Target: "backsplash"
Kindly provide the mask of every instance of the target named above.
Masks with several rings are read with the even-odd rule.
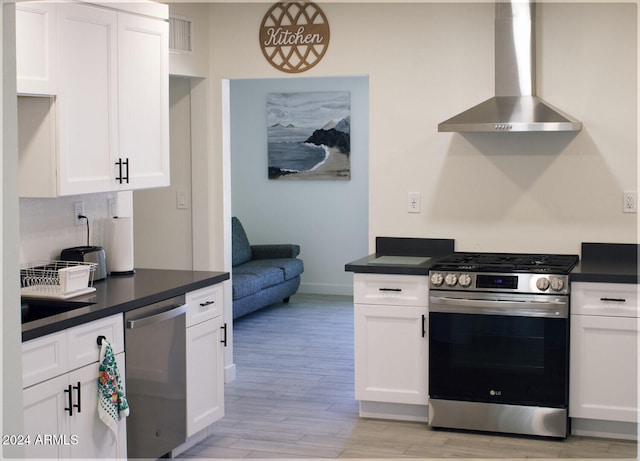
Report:
[[[56,198],[20,198],[20,264],[37,261],[57,259],[62,249],[87,244],[87,232],[86,221],[82,219],[83,225],[77,227],[74,223],[73,202],[83,201],[84,205],[84,214],[89,218],[90,232],[90,244],[101,246],[103,242],[103,228],[104,220],[110,217],[109,200],[113,198],[117,200],[118,193],[93,194]]]

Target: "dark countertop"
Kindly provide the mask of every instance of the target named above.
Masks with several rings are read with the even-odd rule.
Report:
[[[430,268],[439,258],[454,252],[454,239],[376,237],[376,253],[346,264],[344,271],[358,273],[368,273],[414,275],[427,275]]]
[[[429,269],[439,258],[454,252],[454,240],[446,239],[426,239],[410,238],[376,237],[376,253],[346,264],[345,271],[357,273],[369,273],[415,275],[428,275]],[[638,275],[638,254],[640,250],[640,245],[621,243],[582,243],[581,259],[571,273],[570,280],[576,282],[629,283],[636,284],[640,282]],[[384,258],[390,256],[409,256],[403,264],[401,258],[386,258],[386,263]]]
[[[376,260],[381,257],[389,255],[381,255],[376,253],[349,263],[345,265],[345,271],[357,273],[370,273],[391,274],[414,275],[427,275],[430,268],[437,258],[431,257],[416,258],[415,260],[427,258],[424,262],[416,264],[388,263],[384,263],[382,258],[379,263]]]
[[[131,275],[112,277],[94,282],[95,292],[70,299],[68,301],[91,304],[68,311],[29,321],[29,316],[36,317],[41,317],[37,311],[29,312],[22,325],[22,340],[25,341],[112,315],[121,313],[225,281],[230,278],[230,273],[224,272],[146,269],[136,269],[136,273]]]
[[[586,243],[582,243],[581,260],[571,273],[570,279],[574,282],[628,283],[634,284],[638,284],[638,251],[640,246],[636,244]]]

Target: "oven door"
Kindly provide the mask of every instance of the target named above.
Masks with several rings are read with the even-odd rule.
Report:
[[[528,295],[497,293],[438,292],[432,289],[429,308],[429,397],[437,399],[567,408],[568,398],[568,296]]]

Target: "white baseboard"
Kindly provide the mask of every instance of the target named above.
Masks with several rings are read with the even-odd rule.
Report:
[[[386,419],[408,421],[423,422],[428,423],[428,405],[415,405],[365,401],[359,401],[359,417],[379,419]]]
[[[576,435],[593,437],[632,440],[638,440],[638,434],[639,428],[638,423],[595,420],[576,418],[571,418],[571,434]]]
[[[332,284],[310,283],[306,283],[302,282],[300,286],[298,292],[308,294],[333,295],[343,295],[348,296],[353,295],[353,284]]]
[[[226,365],[224,370],[225,384],[234,381],[236,378],[236,365],[237,364],[233,363],[229,365]]]

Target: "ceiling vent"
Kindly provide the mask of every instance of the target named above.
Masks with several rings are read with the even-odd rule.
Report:
[[[179,53],[192,53],[192,40],[193,24],[191,20],[185,18],[175,17],[169,17],[169,48],[170,52]]]

